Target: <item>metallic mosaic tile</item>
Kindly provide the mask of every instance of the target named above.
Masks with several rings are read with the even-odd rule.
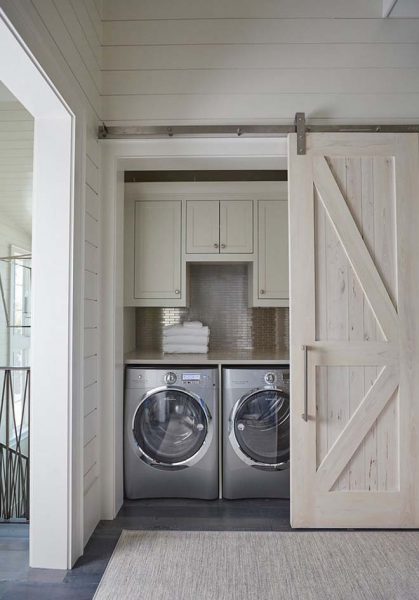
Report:
[[[191,264],[189,281],[190,289],[190,306],[186,308],[136,308],[136,348],[143,351],[161,351],[163,326],[180,323],[186,320],[199,320],[210,327],[210,351],[229,350],[260,350],[276,352],[287,351],[289,342],[289,308],[248,308],[248,272],[247,265],[239,263],[237,264]]]

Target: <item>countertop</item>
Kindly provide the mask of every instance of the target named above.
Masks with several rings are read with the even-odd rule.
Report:
[[[135,350],[125,355],[124,363],[128,365],[137,364],[145,365],[172,364],[192,365],[225,364],[231,365],[236,364],[289,364],[289,357],[287,352],[275,354],[258,350],[248,351],[244,350],[238,351],[224,351],[210,352],[207,354],[164,354],[161,352],[147,352]]]

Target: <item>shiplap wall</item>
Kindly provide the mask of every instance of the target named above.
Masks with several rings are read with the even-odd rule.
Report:
[[[32,117],[23,107],[20,102],[12,101],[0,101],[0,256],[9,256],[12,244],[31,251],[31,216],[33,165],[33,132],[34,122]],[[9,336],[6,327],[6,317],[2,306],[0,303],[0,365],[9,365]],[[0,275],[2,276],[7,305],[9,308],[10,288],[10,264],[1,261],[0,268]]]
[[[419,20],[381,19],[382,0],[322,1],[302,0],[170,0],[104,0],[103,59],[103,119],[110,124],[141,124],[257,122],[291,122],[296,111],[305,111],[312,122],[407,122],[419,119]]]
[[[19,102],[13,100],[13,96],[11,101],[0,102],[0,221],[5,222],[14,229],[23,230],[29,242],[30,249],[32,197],[34,119]]]
[[[68,84],[84,105],[87,123],[85,159],[85,216],[83,225],[85,233],[85,291],[84,324],[85,328],[84,353],[84,542],[88,540],[100,517],[99,452],[98,412],[99,408],[98,375],[99,349],[99,312],[98,279],[100,267],[99,254],[99,242],[100,201],[99,192],[100,150],[97,140],[97,127],[101,117],[101,72],[102,0],[28,0],[25,4],[25,17],[31,20],[31,27],[34,37],[39,36],[50,50],[61,69]],[[12,3],[0,1],[13,24],[15,13],[19,17],[19,8]],[[32,40],[24,40],[31,46]]]

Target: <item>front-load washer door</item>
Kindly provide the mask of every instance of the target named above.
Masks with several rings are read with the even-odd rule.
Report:
[[[200,460],[207,450],[212,438],[212,430],[211,415],[204,401],[194,394],[180,388],[164,387],[149,392],[141,401],[135,413],[133,420],[133,434],[139,455],[146,463],[160,468],[171,469],[188,467]]]
[[[289,402],[289,395],[285,392],[278,389],[263,389],[251,393],[237,402],[232,412],[230,422],[230,441],[237,454],[246,464],[263,469],[277,470],[287,468],[289,464],[289,429],[290,425],[289,420],[290,409]]]

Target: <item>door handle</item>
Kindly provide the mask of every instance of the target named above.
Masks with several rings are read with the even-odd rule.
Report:
[[[302,349],[304,353],[304,378],[303,380],[304,390],[303,394],[304,398],[304,411],[301,416],[306,423],[308,420],[308,372],[307,374],[308,366],[308,345],[302,345]]]

